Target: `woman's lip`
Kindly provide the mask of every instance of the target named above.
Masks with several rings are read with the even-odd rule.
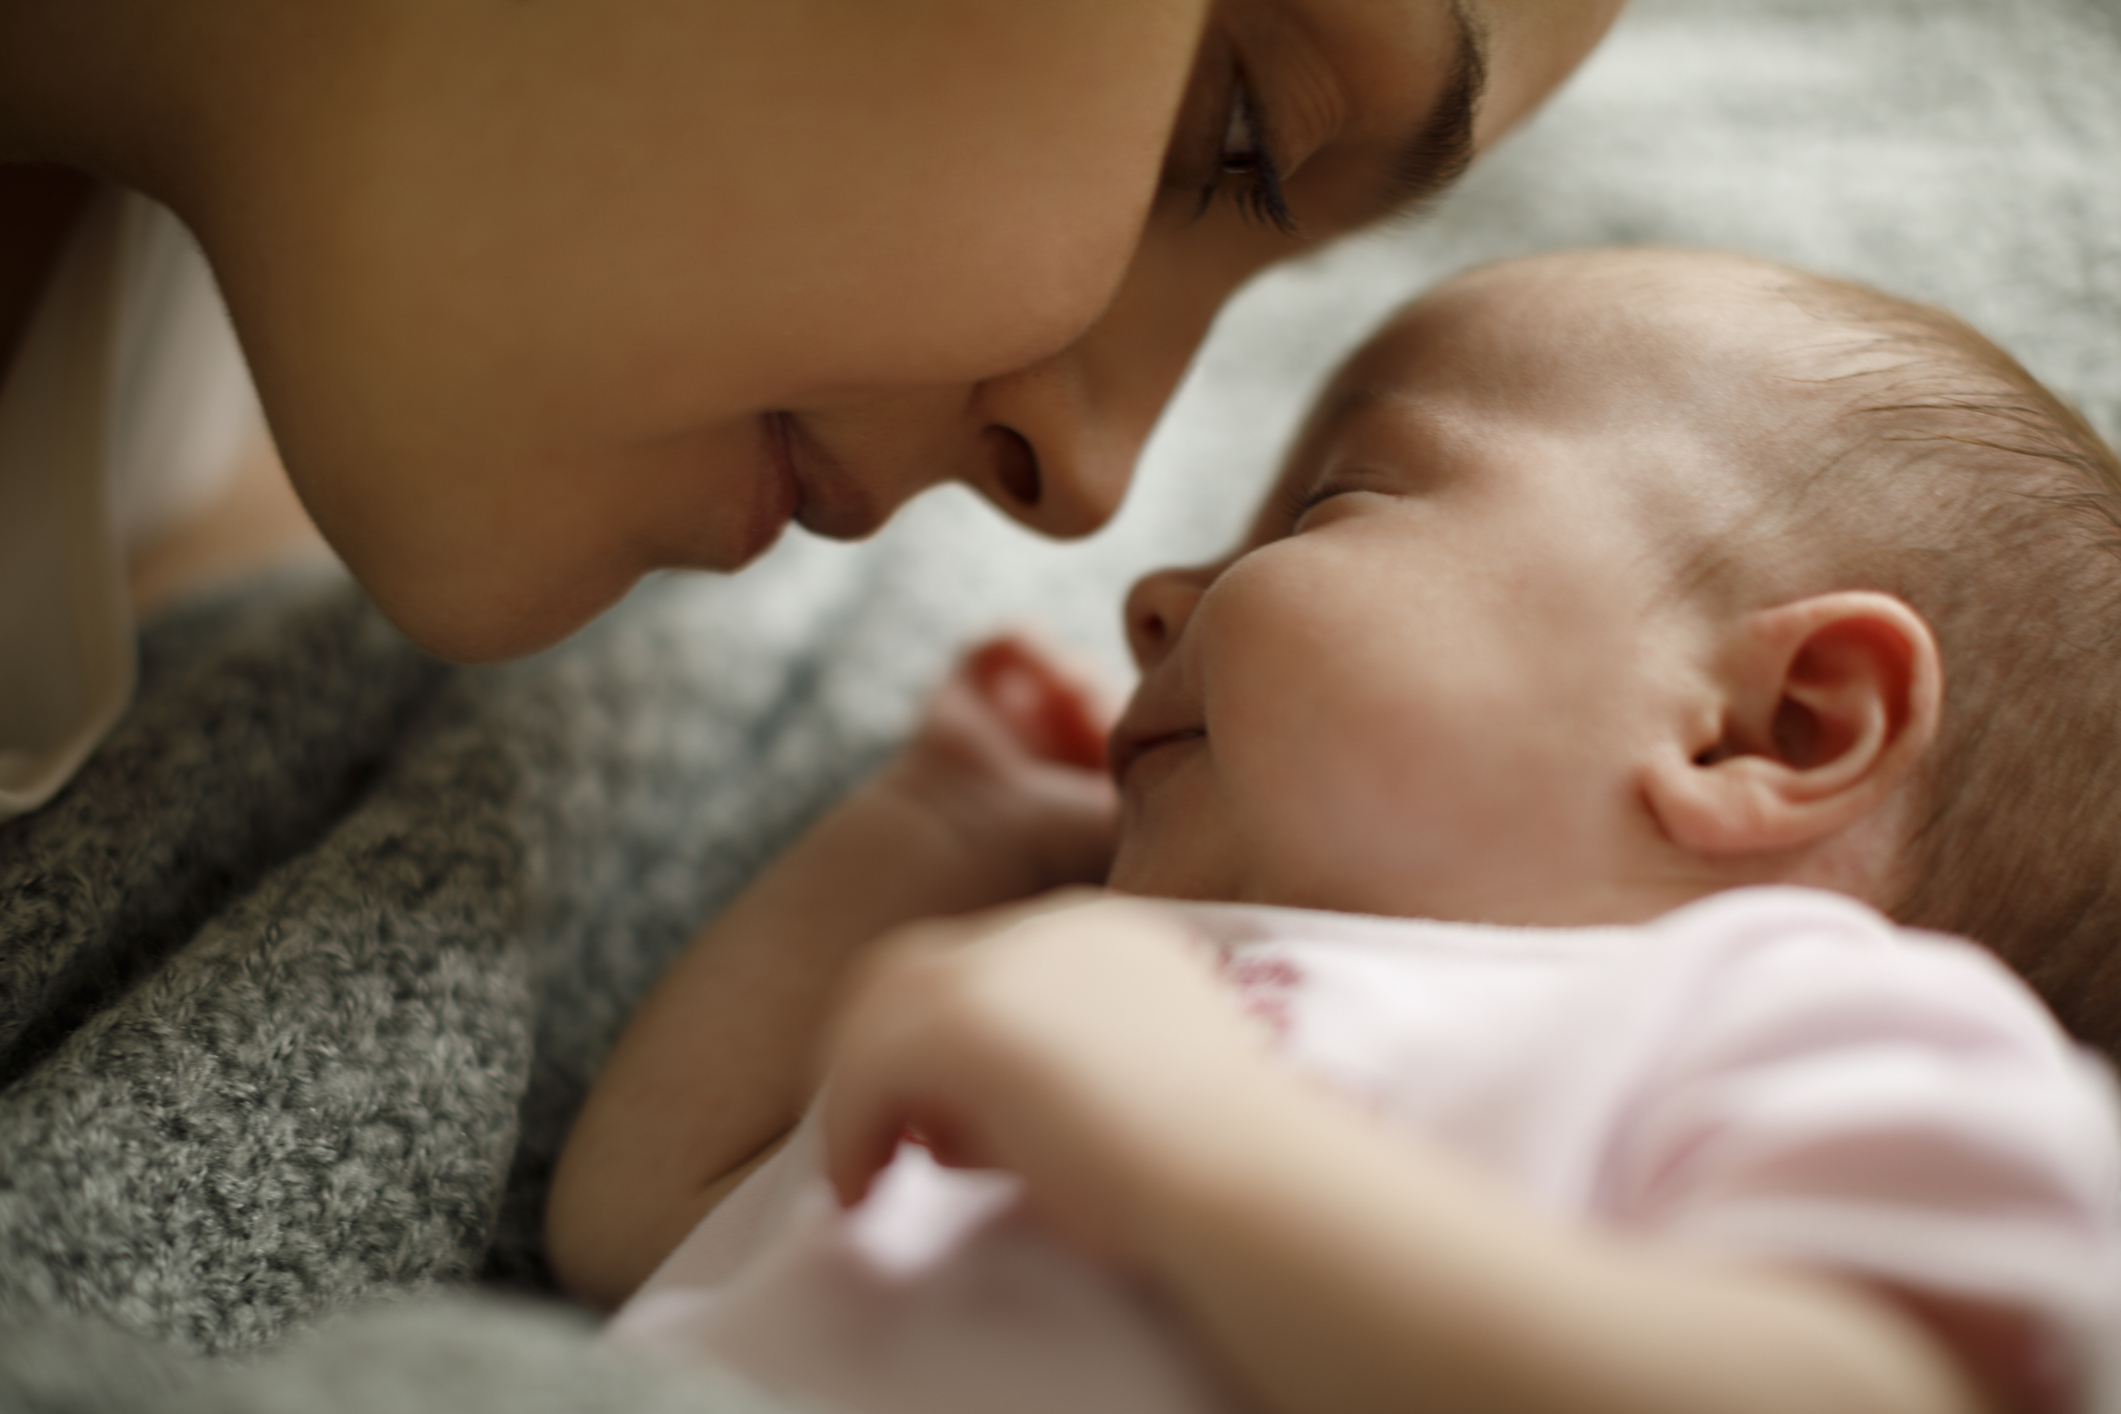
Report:
[[[791,444],[789,420],[784,413],[767,413],[758,418],[766,472],[754,500],[740,563],[748,563],[772,546],[788,524],[800,514],[805,500],[804,488]]]
[[[800,415],[785,410],[766,415],[773,429],[773,446],[798,491],[791,516],[809,531],[828,538],[845,540],[862,539],[875,532],[888,516],[880,511],[859,479],[808,428]]]

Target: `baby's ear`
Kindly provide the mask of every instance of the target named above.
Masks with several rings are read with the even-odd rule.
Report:
[[[1936,643],[1926,622],[1900,599],[1879,592],[1845,591],[1812,597],[1748,614],[1725,644],[1715,674],[1716,708],[1693,727],[1693,739],[1673,741],[1646,772],[1645,795],[1663,830],[1675,843],[1700,855],[1725,856],[1781,852],[1822,842],[1881,807],[1907,781],[1938,730],[1943,676]]]

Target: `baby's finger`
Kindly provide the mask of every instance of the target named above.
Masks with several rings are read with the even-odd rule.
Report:
[[[878,1103],[878,1097],[857,1097],[848,1093],[854,1087],[836,1080],[827,1086],[819,1102],[826,1175],[841,1206],[852,1207],[865,1197],[877,1174],[890,1162],[906,1129],[904,1122],[888,1118],[894,1107]]]
[[[1030,754],[1055,762],[1101,771],[1105,762],[1105,741],[1115,718],[1113,706],[1087,678],[1064,665],[1057,656],[1023,635],[1011,635],[982,644],[965,661],[969,682]]]

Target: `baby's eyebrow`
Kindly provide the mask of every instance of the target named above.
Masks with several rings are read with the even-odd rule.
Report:
[[[1312,416],[1312,424],[1321,428],[1336,426],[1374,408],[1398,405],[1404,401],[1399,390],[1389,384],[1374,382],[1352,382],[1333,390]]]
[[[1381,210],[1388,213],[1412,210],[1442,194],[1462,176],[1474,158],[1475,119],[1488,74],[1485,38],[1466,0],[1451,0],[1449,10],[1456,41],[1444,88],[1436,104],[1400,144],[1378,196]]]

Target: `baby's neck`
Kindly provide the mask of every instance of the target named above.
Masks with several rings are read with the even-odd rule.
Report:
[[[1641,925],[1712,895],[1738,888],[1784,885],[1838,893],[1883,911],[1888,909],[1901,850],[1891,830],[1879,830],[1876,835],[1835,841],[1831,847],[1790,855],[1741,860],[1696,861],[1696,866],[1645,878],[1617,879],[1562,895],[1392,895],[1283,897],[1269,892],[1239,889],[1231,897],[1198,901],[1265,905],[1435,921],[1546,928]]]

